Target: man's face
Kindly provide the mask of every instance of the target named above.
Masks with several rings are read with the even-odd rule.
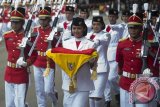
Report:
[[[118,17],[117,15],[108,15],[108,17],[110,24],[116,24]]]
[[[89,18],[88,17],[88,13],[86,12],[80,12],[80,13],[79,17],[85,19]]]
[[[129,18],[130,17],[126,15],[122,15],[122,17],[121,18],[123,22],[127,23]]]
[[[67,11],[66,10],[65,15],[67,20],[70,21],[73,19],[74,13],[75,12]]]
[[[93,22],[92,25],[94,32],[97,33],[101,31],[102,25],[100,22]]]
[[[83,34],[84,30],[85,32],[85,28],[82,26],[77,26],[73,25],[72,28],[72,34],[75,36],[73,37],[80,38],[84,35]]]
[[[128,27],[128,31],[129,33],[131,38],[136,39],[140,37],[140,33],[141,33],[143,28],[141,27],[143,26],[130,26]]]
[[[12,29],[16,32],[20,32],[21,31],[23,27],[24,21],[11,21],[11,25]]]
[[[51,18],[50,20],[50,18],[46,18],[44,19],[39,19],[39,22],[42,27],[45,28],[50,25]]]
[[[151,20],[152,24],[155,25],[156,25],[157,17],[152,17]]]

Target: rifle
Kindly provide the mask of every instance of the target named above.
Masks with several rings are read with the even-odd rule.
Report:
[[[147,69],[148,68],[147,61],[149,46],[149,44],[147,39],[148,35],[148,31],[150,24],[151,13],[149,12],[148,14],[148,3],[144,3],[144,9],[147,14],[147,19],[145,23],[144,22],[143,35],[143,42],[141,50],[142,63],[142,67],[141,72],[143,73],[145,69]]]
[[[28,20],[25,30],[24,30],[24,36],[20,45],[19,46],[21,51],[20,53],[20,57],[19,58],[21,58],[22,56],[23,60],[25,60],[24,51],[27,44],[27,43],[30,43],[28,42],[29,37],[31,37],[31,25],[32,25],[32,17],[33,15],[36,11],[38,7],[39,4],[38,4],[39,2],[37,1],[37,4],[34,6],[34,11],[32,11],[32,14],[29,14],[29,20]],[[15,5],[17,5],[15,4]],[[16,3],[16,2],[15,2]],[[16,6],[15,7],[16,7]]]
[[[159,32],[160,24],[160,14],[158,19],[157,17],[157,20],[155,30],[155,36],[157,37],[158,45],[159,45],[158,48],[155,59],[154,60],[153,66],[157,65],[156,64],[156,60],[157,61],[160,49],[160,44],[159,46],[160,40],[159,34],[160,36]]]
[[[56,12],[55,18],[53,22],[51,28],[52,26],[52,30],[48,38],[47,37],[48,43],[48,48],[46,49],[51,49],[52,47],[52,42],[54,38],[56,32],[58,31],[57,28],[58,17],[61,11],[64,4],[65,0],[63,0],[59,10]]]
[[[53,22],[53,24],[52,24],[52,30],[49,36],[47,39],[48,40],[48,48],[47,49],[49,49],[52,48],[52,40],[53,40],[54,36],[57,31],[57,29],[56,26],[58,21],[58,16],[59,14],[58,13]],[[38,31],[38,34],[28,54],[30,56],[32,54],[33,51],[37,42],[39,36],[39,31]],[[44,8],[44,5],[42,5],[42,8]],[[56,1],[57,2],[57,1]],[[49,37],[50,37],[50,38]],[[48,40],[49,39],[49,40]],[[58,45],[57,46],[58,46]]]
[[[51,49],[52,47],[52,42],[54,39],[54,37],[58,30],[57,31],[57,27],[58,17],[63,7],[65,0],[63,0],[61,5],[60,6],[59,10],[56,12],[55,18],[53,22],[51,27],[52,29],[52,31],[50,33],[48,39],[47,37],[48,45],[47,49]],[[50,60],[47,56],[47,67],[43,74],[43,76],[48,76],[48,75],[50,71]],[[60,41],[56,42],[59,43],[59,42]],[[56,46],[58,46],[57,43]]]

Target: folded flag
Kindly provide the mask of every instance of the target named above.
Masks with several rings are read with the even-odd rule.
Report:
[[[95,58],[96,59],[98,58],[98,54],[96,50],[94,49],[80,50],[82,51],[72,50],[60,47],[56,47],[58,48],[53,48],[52,50],[48,50],[46,53],[46,55],[50,58],[58,65],[59,65],[60,68],[63,69],[64,72],[68,75],[71,80],[71,82],[73,82],[72,79],[73,77],[77,72],[80,67],[87,62],[91,61],[90,60]]]

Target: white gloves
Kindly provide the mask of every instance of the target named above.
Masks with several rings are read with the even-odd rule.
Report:
[[[153,72],[152,74],[149,68],[147,68],[143,71],[143,75],[150,76],[154,75],[153,74]]]
[[[16,64],[19,66],[26,67],[27,65],[27,61],[26,63],[23,59],[23,57],[21,57],[17,60]]]

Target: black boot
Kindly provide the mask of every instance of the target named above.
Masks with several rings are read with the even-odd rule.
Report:
[[[118,105],[120,105],[120,94],[116,94],[118,95],[115,95],[115,99],[116,99]]]
[[[111,101],[105,101],[105,107],[111,107],[110,104],[111,106]]]

